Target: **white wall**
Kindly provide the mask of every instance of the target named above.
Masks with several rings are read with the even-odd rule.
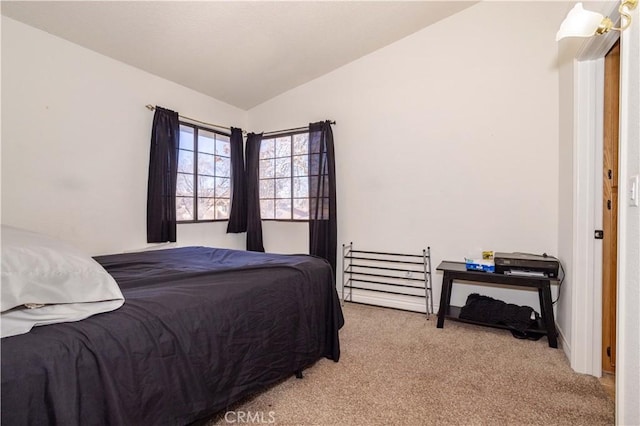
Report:
[[[188,116],[211,122],[242,127],[246,124],[246,112],[176,84],[111,59],[3,16],[2,27],[2,222],[58,236],[77,244],[93,254],[110,253],[146,247],[146,198],[150,135],[153,113],[143,107],[147,104],[160,105]],[[244,248],[244,234],[225,234],[227,222],[178,226],[178,245],[210,245],[234,248]]]
[[[640,9],[636,8],[633,14],[633,22],[630,28],[621,34],[621,83],[620,152],[619,175],[621,179],[619,200],[620,206],[619,241],[617,334],[618,350],[617,354],[616,423],[623,425],[640,424],[640,343],[640,208],[630,206],[628,200],[629,189],[628,181],[629,177],[640,174]]]
[[[566,12],[566,5],[528,2],[508,3],[482,2],[451,17],[250,110],[248,123],[253,131],[287,128],[316,120],[333,119],[336,145],[339,243],[354,242],[358,248],[416,252],[430,244],[435,266],[443,259],[462,260],[465,255],[479,255],[482,249],[558,254],[559,155],[558,65],[555,33]],[[471,290],[538,309],[538,294],[501,288],[454,286],[452,303],[462,304]],[[306,249],[306,226],[291,226],[286,237],[276,236],[267,222],[264,227],[265,248],[282,247],[284,241],[293,240],[291,251]],[[439,297],[441,278],[439,273],[434,276],[436,302]]]

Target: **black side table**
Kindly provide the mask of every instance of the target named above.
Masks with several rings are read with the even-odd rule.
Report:
[[[444,272],[438,315],[437,328],[443,328],[445,318],[481,325],[499,328],[509,328],[498,324],[490,324],[460,319],[459,315],[461,307],[450,306],[451,293],[454,280],[462,280],[483,283],[497,284],[528,288],[534,288],[538,290],[541,313],[541,322],[528,331],[547,335],[549,346],[557,349],[557,334],[554,317],[550,287],[552,282],[557,283],[556,279],[552,278],[496,274],[478,271],[467,271],[465,263],[461,262],[443,261],[436,269]]]

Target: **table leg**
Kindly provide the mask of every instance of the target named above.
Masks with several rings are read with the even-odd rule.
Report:
[[[438,315],[437,328],[443,328],[444,324],[445,317],[448,311],[450,303],[452,286],[453,280],[445,270],[443,277],[442,285]]]
[[[540,308],[540,314],[546,329],[545,314],[544,316],[545,310],[545,304],[543,294],[543,289],[542,287],[538,287],[537,291],[538,291],[539,300]]]
[[[541,312],[546,329],[549,346],[553,348],[558,348],[557,339],[557,333],[555,325],[555,321],[550,287],[550,282],[547,281],[539,292],[541,303]]]

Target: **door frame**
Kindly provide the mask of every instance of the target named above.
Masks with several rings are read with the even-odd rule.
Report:
[[[572,305],[570,362],[573,369],[578,372],[602,377],[602,241],[594,239],[593,231],[602,227],[602,171],[604,83],[604,57],[619,38],[620,34],[614,30],[604,35],[588,39],[576,56],[574,64],[574,130],[573,153],[574,168],[573,179],[573,207],[574,213],[573,232]],[[619,18],[619,14],[615,8],[608,14],[615,23]]]

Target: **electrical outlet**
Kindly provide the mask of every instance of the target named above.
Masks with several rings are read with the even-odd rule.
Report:
[[[636,175],[629,178],[628,187],[628,192],[629,196],[628,200],[629,206],[638,207],[639,203],[639,177],[640,176]]]

